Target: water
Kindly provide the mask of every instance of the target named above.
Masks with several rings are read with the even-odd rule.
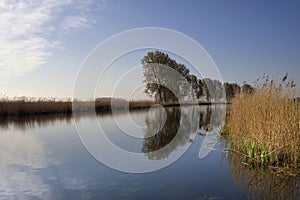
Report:
[[[168,199],[237,199],[248,198],[297,199],[299,192],[297,185],[300,181],[295,178],[280,178],[269,173],[249,169],[241,163],[241,159],[235,155],[229,155],[225,152],[206,148],[200,148],[204,145],[223,150],[227,142],[212,134],[225,122],[224,106],[191,106],[182,108],[155,109],[125,113],[120,113],[116,115],[102,114],[96,117],[85,115],[73,119],[69,116],[51,116],[33,117],[25,119],[8,119],[0,121],[0,199]],[[119,147],[128,151],[138,153],[143,152],[145,160],[149,160],[156,163],[165,162],[184,148],[188,147],[182,156],[172,164],[158,171],[137,174],[121,172],[107,167],[90,154],[82,143],[75,128],[74,121],[84,134],[90,134],[98,131],[98,123],[106,132],[107,137]],[[165,150],[158,153],[150,153],[165,147]],[[126,135],[119,128],[127,131],[132,135]],[[172,143],[177,134],[176,141]],[[114,123],[119,122],[119,127]],[[153,136],[153,132],[159,133]]]

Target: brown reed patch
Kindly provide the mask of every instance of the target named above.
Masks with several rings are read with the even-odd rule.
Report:
[[[53,101],[49,100],[37,101],[24,101],[26,100],[16,101],[8,100],[4,100],[0,101],[0,117],[17,116],[41,115],[50,114],[58,114],[62,113],[66,114],[70,114],[75,111],[76,112],[89,112],[93,111],[100,112],[108,112],[112,110],[112,105],[118,110],[123,110],[127,108],[131,110],[149,108],[156,103],[149,100],[131,101],[119,100],[93,101],[77,101],[74,108],[71,101]]]
[[[255,92],[251,94],[240,95],[234,98],[229,113],[228,122],[224,128],[223,133],[228,138],[230,147],[234,151],[241,153],[249,160],[259,165],[275,166],[293,174],[299,174],[300,154],[300,103],[294,100],[294,90],[295,84],[291,81],[287,82],[285,76],[281,83],[276,86],[273,80],[270,81],[266,80],[264,84],[255,86]]]

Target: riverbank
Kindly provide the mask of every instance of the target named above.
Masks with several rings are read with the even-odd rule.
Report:
[[[254,93],[239,96],[234,98],[230,109],[228,115],[227,123],[224,127],[222,131],[223,136],[225,136],[229,143],[229,149],[234,152],[241,154],[244,158],[243,162],[251,168],[260,167],[267,168],[271,168],[278,172],[296,176],[300,173],[300,103],[293,98],[293,85],[291,81],[287,83],[283,81],[280,85],[276,86],[273,81],[267,81],[263,84],[256,87]]]
[[[0,117],[4,118],[11,116],[19,116],[40,115],[63,114],[71,114],[74,112],[89,112],[96,111],[97,113],[106,112],[111,112],[112,109],[117,110],[122,110],[126,109],[133,110],[144,109],[148,109],[157,103],[153,101],[144,100],[140,101],[130,101],[128,102],[124,100],[123,102],[117,101],[118,102],[110,101],[78,101],[74,103],[70,101],[67,102],[63,101],[40,101],[36,102],[18,101],[8,101],[0,102]],[[198,105],[210,105],[215,103],[207,102],[201,102],[199,103],[162,103],[161,105],[165,107],[179,106]]]

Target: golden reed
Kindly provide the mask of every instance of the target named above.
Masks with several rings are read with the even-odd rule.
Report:
[[[275,85],[274,81],[266,79],[262,85],[256,85],[254,92],[246,94],[242,94],[234,98],[230,109],[227,123],[222,132],[229,140],[229,148],[244,155],[247,160],[252,162],[256,165],[263,166],[267,166],[288,172],[295,175],[300,173],[300,104],[298,100],[294,98],[294,93],[295,85],[293,81],[287,81],[287,74],[279,85]]]

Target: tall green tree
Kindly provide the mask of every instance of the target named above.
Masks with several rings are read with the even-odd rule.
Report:
[[[143,66],[144,82],[146,83],[146,87],[145,92],[149,95],[156,98],[157,102],[171,102],[178,101],[179,98],[184,98],[187,94],[186,84],[186,80],[189,74],[189,69],[185,65],[178,63],[173,59],[170,58],[168,54],[158,51],[152,51],[147,53],[143,58],[141,62]]]

